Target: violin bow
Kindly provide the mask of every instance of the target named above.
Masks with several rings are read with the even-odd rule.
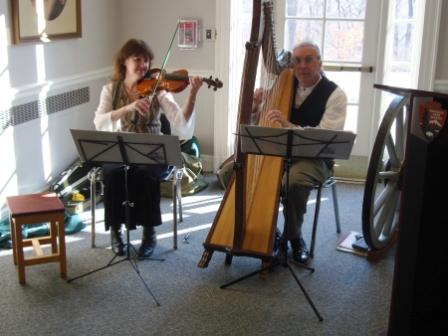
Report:
[[[156,81],[151,94],[150,96],[152,100],[153,96],[154,97],[157,91],[162,74],[165,68],[169,58],[174,40],[179,28],[180,21],[178,21],[173,35],[172,36],[171,41],[168,48],[161,66],[160,71],[156,79]]]

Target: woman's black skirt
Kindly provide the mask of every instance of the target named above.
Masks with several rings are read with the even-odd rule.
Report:
[[[118,228],[123,224],[129,224],[129,230],[135,229],[137,225],[148,227],[153,226],[157,226],[162,223],[160,205],[160,175],[167,170],[167,166],[151,165],[132,165],[127,172],[127,184],[125,180],[125,167],[121,164],[103,164],[104,188],[105,225],[107,230],[111,227]],[[126,200],[134,206],[129,206],[129,223],[126,214]],[[126,189],[128,189],[128,197],[126,197]]]

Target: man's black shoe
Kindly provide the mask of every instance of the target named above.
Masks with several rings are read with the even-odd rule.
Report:
[[[298,251],[294,251],[292,252],[292,256],[293,260],[299,263],[306,265],[309,263],[309,253],[307,249],[299,249]]]
[[[141,244],[138,254],[139,259],[143,259],[151,257],[157,244],[157,240],[155,231],[153,227],[146,228],[146,226],[143,231],[142,243]]]
[[[111,229],[111,241],[112,251],[118,256],[123,256],[125,255],[124,244],[123,242],[121,229]]]
[[[309,253],[307,249],[305,241],[301,238],[297,239],[291,240],[292,253],[292,257],[296,262],[304,264],[308,264],[310,258]]]

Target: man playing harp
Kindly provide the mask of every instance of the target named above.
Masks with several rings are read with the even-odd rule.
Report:
[[[321,69],[322,65],[320,49],[314,42],[307,41],[296,45],[292,52],[292,62],[294,77],[292,107],[288,118],[278,110],[274,109],[268,111],[260,117],[265,119],[269,125],[285,128],[300,128],[311,127],[334,130],[343,130],[345,121],[347,104],[347,97],[343,90],[325,77]],[[285,225],[285,237],[290,243],[292,250],[292,258],[298,262],[306,264],[309,260],[309,253],[302,235],[302,225],[308,200],[312,186],[323,182],[333,174],[333,160],[306,158],[293,159],[290,171],[288,193],[288,207],[284,207],[284,216],[289,220]],[[260,98],[260,91],[256,91],[253,102],[263,104]],[[253,119],[259,119],[260,109],[253,108]],[[282,178],[282,195],[285,191],[286,176]]]
[[[335,129],[343,129],[346,110],[346,98],[344,93],[334,84],[321,75],[321,64],[319,48],[310,43],[294,48],[294,66],[284,58],[280,60],[276,57],[272,15],[273,3],[269,1],[253,0],[252,23],[250,39],[246,44],[246,52],[241,87],[236,134],[240,134],[240,127],[258,118],[258,126],[277,127],[287,126],[316,127]],[[241,152],[241,138],[237,137],[235,143],[234,163],[228,163],[227,167],[233,167],[233,173],[228,181],[226,191],[210,230],[204,243],[205,250],[198,264],[199,267],[207,267],[214,250],[227,252],[226,262],[230,261],[233,255],[258,257],[265,261],[271,258],[276,247],[274,238],[277,224],[279,196],[282,188],[283,162],[282,157],[247,154]],[[332,173],[331,166],[323,162],[302,160],[295,160],[293,170],[297,172],[292,184],[293,193],[290,210],[301,204],[295,215],[288,221],[292,223],[284,235],[293,243],[294,259],[304,263],[308,262],[308,254],[301,233],[301,226],[311,183],[322,181]],[[257,85],[265,90],[254,90],[258,72],[261,84]],[[258,62],[260,54],[263,54],[263,62]],[[304,166],[307,176],[300,173]],[[256,70],[261,66],[261,72]]]

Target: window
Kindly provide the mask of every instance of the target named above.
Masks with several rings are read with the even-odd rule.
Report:
[[[284,13],[284,38],[283,49],[291,50],[296,43],[305,40],[311,40],[320,45],[324,67],[334,64],[361,67],[363,62],[364,30],[364,21],[366,13],[366,0],[315,0],[307,1],[285,0]],[[348,108],[345,129],[357,133],[361,73],[350,71],[336,72],[331,70],[326,72],[327,76],[338,84],[348,94]]]
[[[394,0],[390,2],[389,14],[389,26],[391,29],[388,33],[386,53],[385,72],[385,76],[384,80],[385,84],[392,86],[407,87],[417,87],[418,74],[412,69],[418,69],[419,58],[417,53],[420,43],[421,30],[418,24],[418,17],[417,12],[424,12],[416,7],[422,2],[415,0]]]

